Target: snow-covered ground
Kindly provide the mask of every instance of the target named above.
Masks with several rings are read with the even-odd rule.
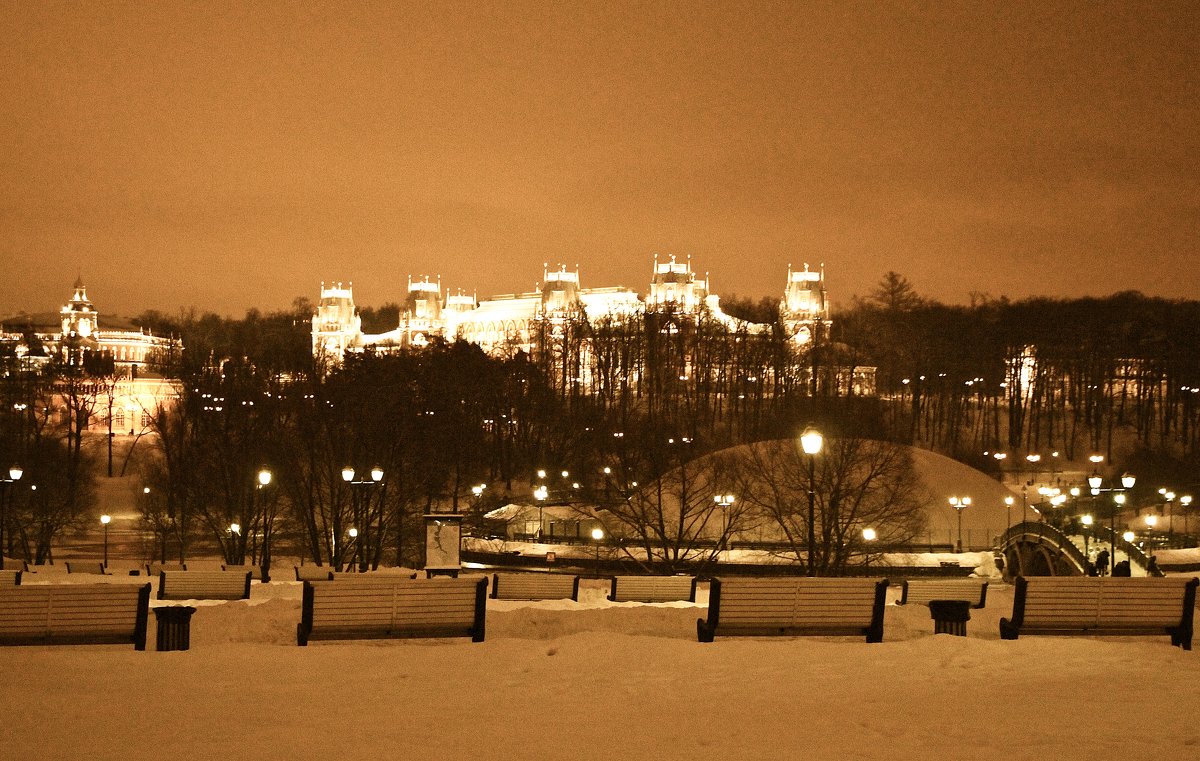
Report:
[[[720,638],[710,645],[696,642],[695,622],[708,603],[704,584],[696,604],[609,604],[604,581],[584,580],[578,601],[488,601],[486,641],[450,640],[341,641],[295,646],[301,585],[287,580],[255,585],[250,601],[195,603],[190,652],[154,652],[153,619],[146,653],[128,646],[0,647],[1,759],[565,759],[1015,759],[1194,759],[1200,755],[1200,654],[1171,647],[1167,636],[1113,638],[1037,637],[1000,641],[997,620],[1012,613],[1012,588],[992,580],[985,610],[972,610],[966,638],[934,634],[927,607],[888,605],[883,644],[867,644],[860,638]],[[74,582],[66,576],[27,583]],[[110,584],[138,579],[111,577]]]

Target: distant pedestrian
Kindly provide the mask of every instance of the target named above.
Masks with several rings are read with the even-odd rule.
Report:
[[[1147,571],[1148,575],[1152,576],[1157,574],[1159,570],[1155,556],[1150,556],[1147,563]]]
[[[1097,572],[1099,576],[1105,576],[1108,570],[1110,555],[1109,551],[1107,549],[1103,549],[1097,554],[1096,563]]]
[[[1131,568],[1129,560],[1124,560],[1116,563],[1113,568],[1112,577],[1131,577]]]

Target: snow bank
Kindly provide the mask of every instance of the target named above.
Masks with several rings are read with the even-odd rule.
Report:
[[[1123,757],[1191,760],[1200,744],[1194,709],[1200,704],[1200,656],[1171,647],[1167,637],[1029,637],[1009,643],[998,639],[998,619],[1011,614],[1012,588],[992,581],[986,610],[972,610],[966,638],[934,635],[925,606],[887,606],[884,643],[868,645],[859,638],[720,638],[710,645],[696,642],[695,621],[707,611],[704,585],[698,603],[608,603],[604,581],[583,580],[580,601],[488,601],[487,639],[317,642],[304,649],[294,645],[301,584],[293,581],[254,585],[251,600],[196,605],[190,652],[160,653],[135,651],[130,646],[0,647],[0,670],[9,685],[0,695],[5,734],[2,758],[186,759],[292,759],[393,757],[411,759],[608,759],[649,756],[658,759],[752,759],[785,756],[824,759]]]

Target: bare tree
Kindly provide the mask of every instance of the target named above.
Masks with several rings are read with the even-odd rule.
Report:
[[[805,566],[813,575],[836,575],[844,571],[852,557],[863,552],[861,530],[875,528],[880,545],[907,543],[922,531],[924,520],[923,506],[926,501],[906,448],[889,442],[854,438],[827,439],[824,449],[810,465],[796,440],[777,440],[750,445],[731,452],[738,480],[735,492],[748,509],[758,510],[771,519],[793,555],[805,559]],[[808,556],[809,494],[813,504],[813,555]]]

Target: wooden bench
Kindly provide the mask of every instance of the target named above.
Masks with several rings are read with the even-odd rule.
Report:
[[[931,600],[956,600],[969,602],[974,609],[985,608],[988,581],[977,578],[967,578],[965,579],[927,579],[902,581],[901,597],[897,604],[904,605],[910,603],[927,605]]]
[[[148,577],[154,578],[158,577],[161,571],[187,571],[187,566],[183,563],[158,563],[152,562],[145,565]]]
[[[115,644],[132,642],[137,650],[145,650],[150,591],[150,583],[140,585],[116,584],[71,584],[0,587],[0,645],[59,644]]]
[[[1191,650],[1196,589],[1200,581],[1196,577],[1130,578],[1058,577],[1018,577],[1015,584],[1013,616],[999,620],[1001,639],[1014,640],[1023,634],[1143,635],[1168,634],[1172,644]]]
[[[20,586],[23,571],[19,570],[0,570],[0,586]]]
[[[67,573],[72,574],[81,574],[108,575],[103,563],[99,561],[76,561],[66,560]]]
[[[6,556],[0,556],[3,560],[0,560],[0,570],[11,570],[24,571],[28,570],[28,562],[22,559],[11,558]]]
[[[731,577],[727,579],[713,579],[710,588],[708,618],[696,621],[699,642],[712,642],[715,636],[865,635],[867,642],[882,642],[887,579],[866,578],[812,578],[806,577],[746,578]]]
[[[297,581],[306,581],[329,580],[334,579],[334,570],[332,566],[310,564],[294,566]]]
[[[686,601],[695,602],[696,590],[696,578],[686,576],[634,576],[614,576],[611,580],[611,587],[608,599],[615,602],[653,602]]]
[[[491,597],[495,599],[525,600],[564,599],[578,600],[579,576],[553,573],[498,573],[493,575]]]
[[[165,570],[160,572],[157,599],[162,600],[213,599],[229,600],[248,599],[250,594],[252,571],[173,571]]]
[[[333,581],[304,581],[301,623],[297,625],[297,643],[303,647],[312,639],[470,637],[475,643],[484,641],[487,578],[482,576],[458,578],[409,579],[395,576],[390,583],[344,579]]]

